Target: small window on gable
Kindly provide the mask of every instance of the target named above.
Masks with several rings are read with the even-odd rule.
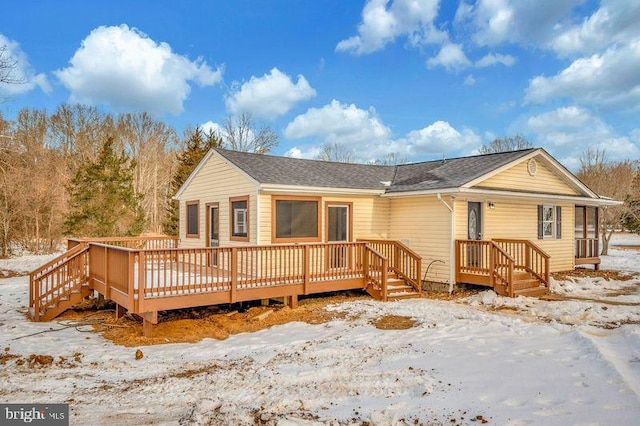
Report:
[[[249,203],[248,195],[247,197],[230,198],[230,206],[231,238],[232,240],[243,241],[249,241],[249,209],[248,211]]]
[[[186,203],[186,236],[190,238],[199,238],[199,201],[191,201]]]
[[[562,226],[561,219],[562,215],[560,206],[546,205],[538,205],[538,239],[561,239]]]

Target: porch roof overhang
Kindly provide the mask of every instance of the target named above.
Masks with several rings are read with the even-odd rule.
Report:
[[[452,196],[471,195],[491,197],[499,197],[523,199],[524,198],[545,201],[568,201],[578,205],[583,205],[605,207],[622,205],[622,201],[613,200],[609,198],[596,198],[558,194],[550,194],[519,191],[511,191],[477,188],[455,187],[457,188],[449,188],[419,191],[399,192],[383,194],[383,197],[388,197],[392,198],[431,195],[447,195]]]

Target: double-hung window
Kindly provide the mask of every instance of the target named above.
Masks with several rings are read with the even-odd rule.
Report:
[[[247,197],[230,198],[231,232],[231,240],[248,241],[249,239],[248,235],[249,229],[249,198]]]
[[[186,204],[186,236],[190,238],[199,238],[199,201],[187,201]]]
[[[561,239],[562,225],[561,221],[562,215],[562,211],[560,206],[546,205],[538,205],[538,239]]]

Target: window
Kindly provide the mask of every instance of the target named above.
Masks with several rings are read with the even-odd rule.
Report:
[[[562,215],[560,206],[542,205],[538,205],[538,239],[561,239],[562,226],[561,219]]]
[[[555,215],[553,206],[543,206],[543,238],[555,237],[554,236]]]
[[[280,197],[274,196],[272,199],[272,205],[274,213],[272,222],[273,242],[280,242],[284,241],[291,242],[301,242],[320,241],[320,227],[319,214],[320,198],[314,197]]]
[[[199,201],[190,201],[186,203],[186,236],[190,238],[199,238]]]
[[[230,221],[231,225],[231,240],[242,241],[249,241],[248,231],[249,233],[249,212],[248,208],[249,202],[249,196],[242,197],[230,198],[230,205],[231,217]]]

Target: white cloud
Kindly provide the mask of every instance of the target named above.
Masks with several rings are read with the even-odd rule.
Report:
[[[406,36],[410,44],[416,46],[428,43],[441,43],[447,39],[447,34],[434,27],[434,22],[438,12],[439,0],[369,0],[365,5],[362,12],[362,20],[358,27],[359,34],[339,42],[336,47],[336,51],[347,51],[358,55],[370,53],[384,48],[386,44],[393,42],[398,37]]]
[[[525,100],[531,102],[543,102],[557,98],[570,98],[579,103],[609,106],[620,108],[637,108],[640,102],[640,37],[628,44],[614,45],[601,54],[595,54],[590,57],[577,59],[568,67],[553,77],[538,76],[531,80],[526,92]]]
[[[575,6],[580,4],[583,0],[567,0],[563,1],[551,0],[521,1],[517,0],[478,0],[475,4],[471,4],[463,2],[458,8],[454,22],[459,26],[468,26],[472,35],[472,39],[480,46],[492,46],[507,42],[512,42],[526,44],[540,43],[545,44],[551,39],[557,31],[559,22],[568,16]]]
[[[599,8],[590,16],[581,23],[563,27],[563,31],[549,44],[560,56],[568,56],[577,54],[588,55],[595,53],[615,43],[627,41],[640,35],[640,2],[635,1],[603,0]]]
[[[417,161],[430,155],[456,152],[467,154],[481,143],[481,138],[469,129],[456,130],[446,121],[437,121],[422,129],[409,132],[404,138],[394,139],[391,130],[378,118],[373,110],[365,110],[333,100],[330,104],[318,109],[312,108],[289,123],[285,131],[285,136],[290,139],[313,137],[315,141],[314,145],[292,147],[285,155],[300,158],[315,158],[323,145],[337,143],[343,148],[351,151],[356,161],[367,162],[383,158],[390,154],[396,154],[401,158]]]
[[[325,143],[334,143],[363,145],[389,141],[392,132],[377,116],[373,109],[365,110],[358,108],[353,104],[343,104],[336,100],[332,100],[331,103],[321,108],[311,108],[305,113],[297,116],[287,126],[284,133],[287,138],[295,139],[309,137],[319,138]]]
[[[475,85],[476,81],[476,80],[471,73],[465,79],[463,83],[466,86],[471,86]]]
[[[4,47],[4,51],[0,59],[10,64],[15,63],[15,67],[7,77],[20,83],[14,84],[0,84],[0,95],[5,96],[11,96],[26,93],[38,87],[45,93],[50,93],[52,89],[48,81],[47,76],[43,73],[36,74],[29,62],[27,54],[21,50],[19,43],[0,34],[0,48]]]
[[[526,123],[526,132],[532,134],[537,145],[545,147],[564,164],[570,169],[575,170],[579,167],[579,159],[587,148],[604,149],[609,159],[613,161],[638,158],[640,154],[640,142],[632,132],[627,136],[619,134],[600,117],[587,109],[575,106],[568,106],[544,113],[529,118]]]
[[[449,70],[455,70],[468,67],[472,65],[471,61],[467,58],[460,44],[447,43],[442,46],[440,51],[435,57],[431,58],[427,61],[427,66],[430,68],[441,66]]]
[[[494,54],[491,53],[486,55],[476,62],[475,65],[477,67],[488,67],[497,64],[501,64],[505,66],[509,67],[515,64],[516,58],[510,55]]]
[[[199,126],[202,130],[203,132],[207,133],[212,132],[215,134],[222,136],[225,133],[223,132],[224,128],[221,125],[215,122],[211,121],[207,121]]]
[[[131,109],[144,110],[155,113],[169,112],[176,115],[183,110],[183,104],[191,92],[190,82],[194,82],[201,86],[210,86],[221,82],[223,69],[212,70],[201,57],[192,62],[187,57],[174,53],[169,44],[163,42],[157,43],[142,32],[123,24],[119,26],[102,26],[95,29],[83,40],[81,46],[70,60],[70,66],[55,72],[61,83],[71,91],[70,101],[91,104],[105,104],[117,109]]]
[[[405,139],[408,153],[413,156],[422,157],[429,154],[437,154],[457,152],[468,153],[474,148],[481,144],[481,138],[471,130],[465,128],[461,132],[452,127],[448,122],[439,120],[422,129],[409,132]]]
[[[298,103],[316,97],[316,92],[302,75],[298,75],[297,83],[293,82],[290,76],[286,75],[275,67],[269,73],[259,77],[252,76],[249,81],[241,85],[237,84],[235,88],[225,100],[228,110],[233,113],[248,112],[255,116],[272,119],[285,114],[289,111]]]

